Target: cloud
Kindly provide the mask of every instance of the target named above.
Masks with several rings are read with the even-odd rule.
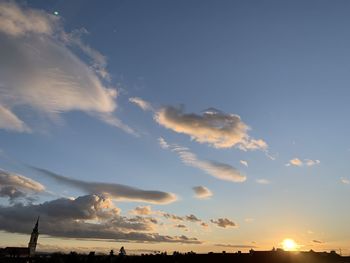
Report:
[[[310,166],[312,166],[320,164],[320,161],[319,160],[315,160],[305,159],[305,165]]]
[[[196,198],[201,199],[206,199],[212,196],[213,194],[207,187],[201,186],[196,186],[192,188],[195,193]]]
[[[288,164],[288,165],[301,166],[303,165],[303,163],[300,159],[296,158],[295,158],[291,160],[290,160]]]
[[[131,211],[131,214],[140,215],[151,215],[153,211],[152,210],[150,206],[139,206],[137,207]]]
[[[176,201],[176,197],[174,194],[160,191],[148,190],[144,190],[137,188],[125,185],[112,183],[92,182],[88,182],[69,178],[61,175],[59,175],[47,170],[35,167],[30,167],[39,172],[43,175],[53,179],[62,184],[63,184],[75,187],[87,193],[92,194],[103,194],[115,199],[121,200],[125,200],[146,202],[158,204],[165,204]]]
[[[0,6],[0,31],[9,35],[16,37],[21,36],[32,33],[42,34],[47,35],[51,35],[55,30],[58,21],[58,17],[48,14],[42,11],[31,9],[24,10],[12,2],[7,2],[3,1]]]
[[[266,184],[264,185],[269,184],[270,184],[270,181],[266,179],[258,179],[255,181],[259,184]]]
[[[185,220],[189,221],[190,222],[201,222],[201,220],[194,215],[192,214],[185,216]]]
[[[349,180],[345,178],[341,178],[341,182],[344,184],[350,184],[350,180]]]
[[[237,225],[232,221],[226,218],[220,218],[216,220],[210,220],[211,223],[215,224],[219,227],[225,228],[228,227],[236,227]]]
[[[8,198],[11,203],[18,199],[23,198],[29,201],[33,199],[29,195],[45,191],[45,187],[41,184],[27,177],[0,169],[0,197]]]
[[[305,165],[310,167],[311,166],[317,165],[321,163],[320,162],[319,160],[303,159],[305,160],[303,161],[298,158],[293,158],[295,159],[291,159],[286,165],[287,166],[299,166],[297,167],[305,166]]]
[[[248,167],[248,162],[244,160],[240,160],[240,163],[245,166]]]
[[[234,182],[243,182],[246,180],[246,176],[242,175],[237,169],[228,164],[222,163],[215,161],[209,161],[211,160],[206,161],[198,159],[198,157],[187,148],[179,146],[175,144],[170,145],[162,138],[160,138],[159,141],[162,148],[169,149],[173,152],[177,153],[182,162],[187,165],[197,168],[205,172],[210,175],[219,179]]]
[[[184,113],[182,108],[179,108],[168,106],[159,109],[153,118],[161,125],[178,133],[182,133],[190,136],[194,140],[200,143],[206,143],[215,148],[230,148],[236,146],[243,150],[255,150],[257,149],[266,150],[268,146],[263,140],[256,140],[249,137],[248,132],[249,128],[241,119],[238,115],[232,114],[227,114],[213,108],[208,109],[203,112],[202,115],[194,114],[188,114]]]
[[[324,242],[317,240],[313,240],[312,242],[320,244],[324,243]]]
[[[180,216],[173,214],[162,212],[160,213],[164,218],[169,219],[173,221],[185,221],[193,223],[200,223],[201,226],[206,228],[207,226],[208,228],[208,224],[207,224],[196,216],[192,214],[184,216]]]
[[[182,221],[184,220],[184,217],[178,216],[173,214],[167,213],[163,213],[163,216],[168,219]]]
[[[0,106],[0,129],[3,129],[11,131],[28,132],[30,132],[30,128],[21,120],[13,113],[8,109],[1,105]]]
[[[129,218],[119,215],[119,209],[115,207],[110,199],[99,195],[89,195],[71,199],[62,198],[35,205],[32,204],[28,205],[18,204],[7,207],[0,206],[0,229],[12,233],[28,233],[33,226],[33,222],[38,215],[40,215],[40,222],[39,227],[41,234],[57,237],[91,239],[100,239],[114,241],[154,242],[202,243],[197,239],[184,236],[165,236],[153,232],[154,221],[141,217],[135,217]]]
[[[133,98],[129,98],[129,101],[134,104],[141,108],[142,110],[147,111],[153,111],[153,109],[152,105],[148,102],[138,97],[131,97]]]
[[[22,109],[33,112],[55,122],[61,118],[62,113],[73,111],[79,111],[84,112],[109,124],[121,128],[130,134],[135,132],[112,115],[117,107],[116,100],[118,93],[116,89],[108,85],[108,79],[101,76],[108,76],[103,72],[106,64],[101,54],[83,43],[76,33],[66,33],[63,29],[60,18],[41,11],[22,7],[12,2],[0,2],[0,119],[0,128],[20,132],[28,132],[34,129],[34,124],[30,125],[17,114]],[[93,61],[91,65],[86,63],[75,54],[70,47],[78,48]]]

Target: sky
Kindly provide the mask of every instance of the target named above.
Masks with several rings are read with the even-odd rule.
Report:
[[[350,64],[349,1],[312,0],[280,1],[167,1],[52,1],[0,1],[0,236],[0,246],[26,246],[36,219],[40,215],[38,251],[73,250],[106,252],[124,246],[129,254],[144,251],[194,251],[198,252],[263,250],[282,246],[283,239],[290,238],[296,242],[298,250],[337,250],[350,255],[350,238],[348,201],[350,197],[349,157],[350,153],[349,132]]]

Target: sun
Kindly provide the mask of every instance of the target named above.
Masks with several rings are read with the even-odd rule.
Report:
[[[287,251],[293,251],[297,250],[297,246],[298,247],[296,243],[293,239],[284,239],[282,243],[283,247],[284,250]]]

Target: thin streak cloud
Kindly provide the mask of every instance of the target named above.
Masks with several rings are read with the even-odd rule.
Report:
[[[108,196],[114,199],[122,200],[137,201],[145,202],[157,204],[165,204],[173,202],[177,199],[176,194],[159,191],[151,190],[144,190],[137,188],[125,185],[113,183],[92,182],[88,182],[69,178],[52,172],[45,169],[34,167],[30,167],[41,174],[45,176],[53,179],[62,184],[72,186],[77,188],[87,193],[92,194],[103,194]]]
[[[237,169],[232,166],[228,164],[222,163],[215,161],[209,161],[201,160],[193,153],[187,148],[174,144],[168,144],[163,138],[159,138],[158,140],[161,147],[165,149],[169,149],[177,154],[182,162],[187,165],[197,168],[214,177],[222,180],[234,182],[243,182],[246,180],[246,176],[242,175]]]

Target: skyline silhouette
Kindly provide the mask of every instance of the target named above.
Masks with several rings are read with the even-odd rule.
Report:
[[[132,261],[131,254],[148,254],[152,251],[167,252],[170,260],[173,252],[201,255],[232,258],[252,258],[250,251],[265,251],[270,257],[294,255],[337,258],[350,256],[350,213],[347,208],[350,195],[350,147],[348,137],[350,126],[348,119],[350,91],[349,86],[350,2],[345,0],[242,1],[236,0],[168,0],[134,1],[117,0],[112,2],[43,0],[32,1],[0,0],[0,247],[31,256],[37,253],[44,258],[45,253],[63,252],[65,259],[84,253],[83,260],[105,260],[112,250],[116,259],[124,254]]]

